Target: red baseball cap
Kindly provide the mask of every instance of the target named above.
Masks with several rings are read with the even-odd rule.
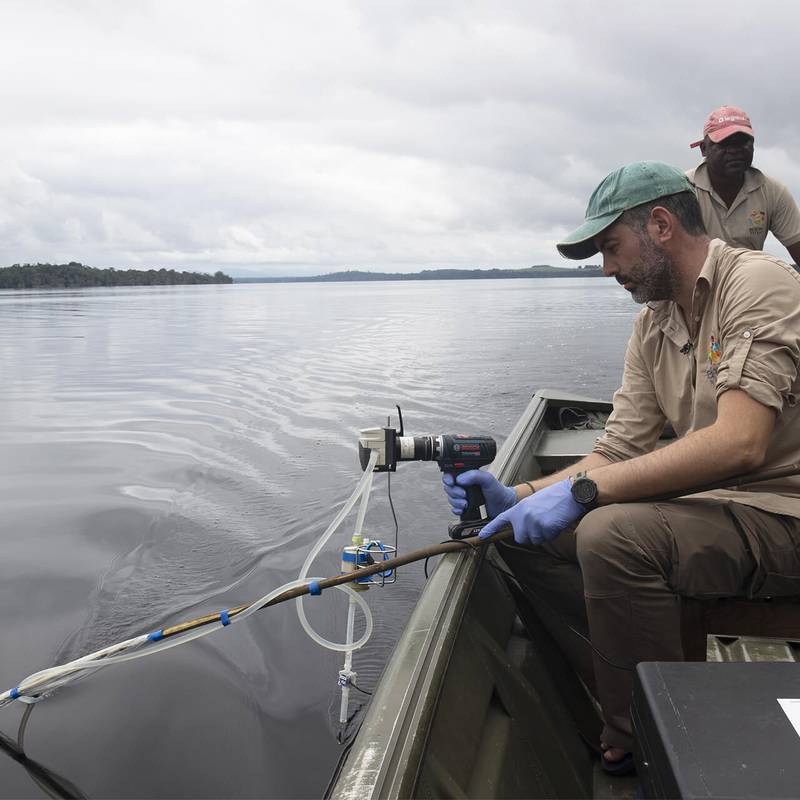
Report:
[[[713,142],[717,143],[740,131],[754,138],[754,134],[750,120],[746,112],[740,108],[732,106],[723,106],[710,113],[704,125],[703,136],[708,136]],[[692,148],[700,145],[703,139],[690,144]]]

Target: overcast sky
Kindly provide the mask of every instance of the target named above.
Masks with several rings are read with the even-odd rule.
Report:
[[[800,3],[726,0],[639,2],[414,0],[400,3],[377,0],[215,0],[0,0],[0,109],[0,266],[21,262],[77,260],[98,267],[176,267],[250,275],[320,273],[346,268],[398,271],[445,267],[511,267],[545,263],[566,265],[553,244],[582,220],[588,195],[605,174],[629,160],[657,158],[687,169],[699,160],[687,144],[700,137],[706,113],[722,104],[739,104],[751,114],[756,134],[755,165],[778,178],[800,199],[800,122],[797,56]],[[784,249],[771,238],[767,249],[785,257]]]

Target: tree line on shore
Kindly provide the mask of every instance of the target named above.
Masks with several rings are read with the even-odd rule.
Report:
[[[17,264],[4,268],[0,268],[0,289],[70,288],[76,287],[166,285],[211,284],[233,283],[233,279],[219,270],[212,275],[204,273],[179,271],[172,269],[162,269],[137,270],[133,269],[119,270],[112,268],[102,269],[90,267],[77,262],[65,264],[38,263],[34,264]]]
[[[410,273],[390,273],[349,270],[312,276],[258,277],[238,277],[234,280],[238,283],[284,283],[317,282],[380,281],[456,280],[473,279],[490,279],[563,277],[603,277],[602,267],[598,265],[590,265],[574,267],[555,267],[548,265],[536,265],[524,268],[511,268],[469,269],[455,268],[433,269]]]

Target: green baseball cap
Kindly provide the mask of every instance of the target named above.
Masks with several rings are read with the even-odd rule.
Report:
[[[685,175],[675,167],[656,161],[639,161],[619,168],[607,176],[594,191],[587,206],[584,223],[556,246],[561,255],[569,259],[582,260],[595,255],[598,251],[593,242],[594,237],[613,223],[626,211],[639,205],[664,197],[686,191],[694,191],[694,187]]]

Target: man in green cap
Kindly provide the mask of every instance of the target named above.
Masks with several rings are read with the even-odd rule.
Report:
[[[679,170],[658,162],[635,162],[613,172],[593,191],[583,224],[556,247],[567,258],[584,260],[601,253],[604,274],[617,280],[643,308],[635,322],[625,357],[622,387],[615,393],[612,414],[592,453],[566,470],[530,483],[506,488],[485,471],[469,471],[444,483],[453,511],[460,511],[465,486],[481,485],[492,520],[480,534],[486,537],[508,522],[513,526],[515,544],[497,546],[522,583],[535,588],[543,618],[604,710],[602,765],[608,772],[620,774],[633,769],[630,705],[633,671],[637,662],[682,660],[680,597],[800,595],[800,476],[658,503],[645,500],[800,460],[800,274],[764,252],[735,249],[707,235],[693,186]],[[667,422],[678,436],[664,447],[655,448]],[[588,631],[591,647],[574,632]]]

